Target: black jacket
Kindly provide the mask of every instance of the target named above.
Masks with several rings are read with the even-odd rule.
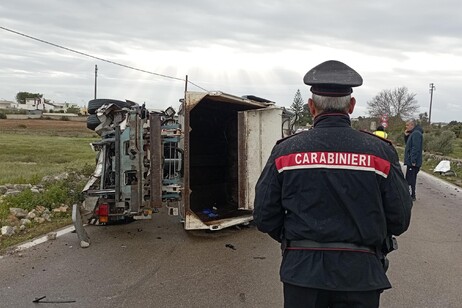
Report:
[[[324,114],[316,117],[313,129],[287,138],[275,146],[267,163],[257,183],[254,210],[254,219],[259,230],[268,234],[278,241],[307,239],[319,242],[343,242],[376,247],[381,245],[387,234],[400,235],[409,227],[412,202],[401,169],[396,151],[390,143],[380,138],[352,129],[348,115],[344,114]],[[390,288],[391,286],[376,255],[362,252],[339,251],[285,250],[280,272],[282,281],[296,285],[321,289],[345,291],[360,291]]]

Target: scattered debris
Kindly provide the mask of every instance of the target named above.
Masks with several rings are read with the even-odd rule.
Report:
[[[47,234],[47,239],[50,240],[56,240],[57,236],[57,232],[51,232]]]
[[[48,300],[44,301],[43,299],[47,298],[45,297],[47,296],[42,296],[37,298],[36,298],[31,302],[36,303],[73,303],[77,302],[74,300],[54,300],[52,301]]]

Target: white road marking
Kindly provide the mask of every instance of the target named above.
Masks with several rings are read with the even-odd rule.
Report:
[[[15,251],[21,251],[43,243],[47,241],[48,241],[47,235],[45,235],[41,237],[25,243],[20,245],[15,248]],[[58,237],[71,232],[75,230],[74,226],[69,226],[65,228],[57,231],[56,232]]]

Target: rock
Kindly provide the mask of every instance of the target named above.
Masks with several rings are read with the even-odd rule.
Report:
[[[42,218],[49,222],[51,221],[51,215],[47,213],[43,213],[41,216],[41,218]]]
[[[15,215],[11,214],[9,216],[8,214],[7,220],[8,224],[12,226],[18,224],[19,224],[19,220]]]
[[[27,226],[26,228],[26,225],[21,225],[19,228],[20,231],[22,231],[26,230]]]
[[[31,220],[30,220],[26,218],[22,219],[21,219],[20,223],[22,224],[20,225],[30,225],[32,223]]]
[[[37,213],[41,214],[42,213],[47,209],[43,206],[37,206],[35,209]]]
[[[52,176],[46,176],[42,178],[41,182],[44,183],[48,183],[57,181],[64,180],[69,178],[69,173],[65,172],[58,175]]]
[[[18,218],[26,218],[28,214],[27,210],[20,208],[11,208],[9,209],[11,214]]]
[[[0,194],[2,195],[6,193],[8,189],[5,185],[0,185]]]
[[[1,228],[1,232],[2,236],[10,236],[14,234],[14,230],[13,227],[9,226],[4,226]]]
[[[22,191],[26,189],[28,189],[32,188],[32,184],[14,184],[14,189]]]
[[[20,193],[22,191],[11,189],[10,189],[3,195],[16,195]]]
[[[34,221],[40,224],[41,224],[45,222],[45,218],[41,217],[37,217],[33,219],[35,220]]]
[[[66,211],[70,208],[66,205],[63,205],[57,208],[53,209],[53,212],[58,213],[63,213],[68,212]]]
[[[51,232],[47,234],[47,239],[50,240],[56,240],[57,236],[57,233],[55,232]]]
[[[32,211],[28,213],[26,218],[29,219],[34,219],[36,217],[35,210],[32,210]]]

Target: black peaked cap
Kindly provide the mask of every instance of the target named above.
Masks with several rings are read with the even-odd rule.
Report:
[[[352,87],[356,87],[362,85],[363,81],[362,77],[353,69],[347,65],[339,61],[333,60],[329,60],[318,65],[306,73],[304,77],[304,83],[312,86],[310,90],[312,93],[323,96],[330,96],[334,97],[350,95],[353,92]]]

